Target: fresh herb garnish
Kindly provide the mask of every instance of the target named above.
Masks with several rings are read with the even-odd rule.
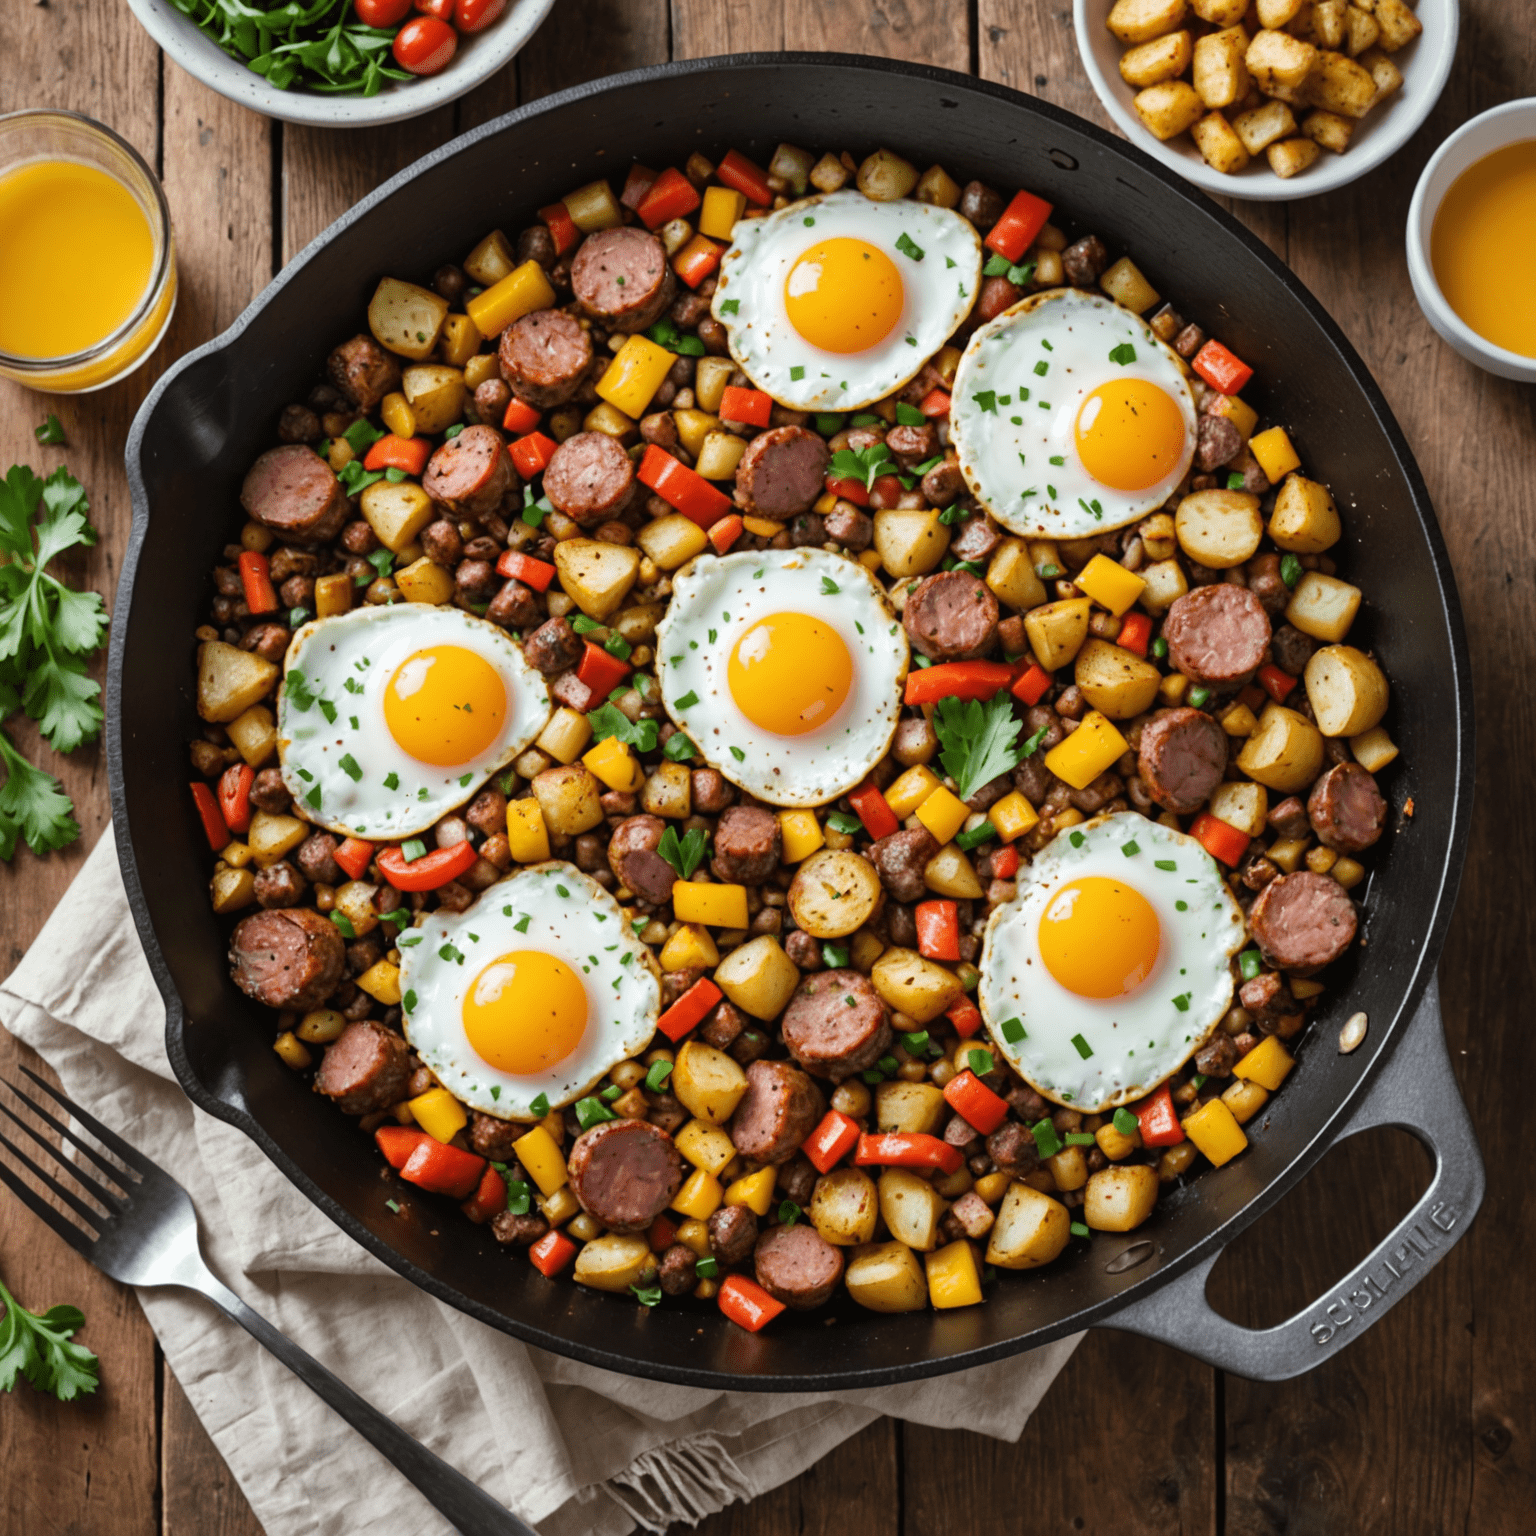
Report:
[[[651,1065],[644,1081],[645,1089],[658,1094],[665,1091],[667,1082],[674,1069],[673,1063],[663,1060],[658,1060]]]
[[[34,436],[40,444],[47,446],[57,446],[65,444],[66,440],[64,430],[57,416],[50,412],[42,424],[34,429]]]
[[[786,1226],[793,1226],[799,1219],[802,1213],[799,1205],[791,1199],[784,1199],[778,1207],[778,1216],[780,1223]]]
[[[845,835],[856,835],[864,830],[863,822],[858,816],[847,812],[833,811],[826,817],[828,828]]]
[[[706,845],[706,834],[702,828],[692,827],[680,840],[675,826],[669,825],[664,832],[656,850],[662,858],[675,869],[680,879],[688,880],[703,858]]]
[[[690,738],[683,731],[674,731],[665,744],[662,750],[664,757],[671,761],[686,761],[696,756],[697,752]]]
[[[1122,1107],[1116,1109],[1113,1116],[1113,1128],[1122,1135],[1127,1137],[1139,1131],[1140,1125],[1138,1117],[1127,1108]]]
[[[874,480],[881,474],[890,472],[892,454],[890,448],[882,441],[861,449],[843,448],[833,455],[829,467],[829,475],[835,479],[850,479],[859,481],[868,489],[872,487]]]
[[[1118,345],[1109,351],[1108,357],[1110,361],[1120,366],[1126,366],[1136,361],[1136,352],[1134,347],[1131,343],[1127,342]]]
[[[933,724],[941,746],[940,761],[947,772],[956,782],[959,799],[970,799],[982,786],[1017,766],[1024,758],[1015,744],[1021,722],[1013,715],[1011,696],[1003,690],[987,701],[946,698],[937,702]]]
[[[529,1112],[540,1121],[549,1115],[550,1109],[547,1093],[541,1092],[529,1104]]]
[[[589,712],[587,717],[595,743],[612,737],[642,753],[653,751],[656,745],[658,726],[656,721],[646,718],[633,722],[615,705],[606,702],[596,710]]]
[[[895,248],[900,252],[916,262],[923,260],[925,253],[923,249],[915,244],[906,233],[902,232],[898,237],[895,243]]]
[[[0,1300],[5,1310],[0,1322],[0,1391],[11,1392],[19,1375],[24,1375],[36,1391],[50,1393],[63,1402],[73,1401],[80,1393],[94,1393],[98,1384],[99,1367],[97,1357],[82,1345],[72,1342],[72,1337],[84,1323],[83,1314],[75,1307],[62,1303],[39,1315],[24,1308],[0,1281]]]
[[[588,1096],[577,1101],[574,1106],[574,1111],[579,1124],[584,1132],[599,1123],[616,1119],[616,1115],[596,1097]]]

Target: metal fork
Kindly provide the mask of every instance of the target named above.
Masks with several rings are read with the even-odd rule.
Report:
[[[0,1144],[96,1235],[51,1206],[13,1170],[0,1162],[0,1180],[76,1251],[112,1278],[136,1286],[178,1286],[200,1292],[245,1329],[356,1429],[465,1536],[536,1536],[534,1530],[447,1463],[439,1459],[249,1307],[211,1273],[200,1250],[195,1210],[185,1190],[160,1168],[35,1073],[22,1066],[21,1071],[127,1166],[111,1163],[38,1102],[7,1081],[7,1085],[35,1115],[88,1158],[102,1177],[98,1178],[62,1158],[58,1150],[2,1101],[0,1110],[105,1209],[95,1210],[0,1132]]]

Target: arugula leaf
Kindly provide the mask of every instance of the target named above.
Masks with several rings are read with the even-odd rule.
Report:
[[[945,698],[937,703],[933,724],[940,743],[940,761],[957,785],[957,795],[964,801],[992,779],[1011,771],[1024,758],[1014,743],[1021,723],[1012,713],[1011,698],[1004,690],[986,702]]]
[[[23,1308],[0,1281],[0,1301],[4,1306],[4,1316],[0,1318],[0,1391],[11,1392],[19,1375],[23,1375],[37,1391],[51,1393],[63,1402],[73,1401],[81,1392],[94,1393],[98,1384],[99,1363],[96,1356],[82,1345],[70,1341],[84,1322],[83,1314],[73,1306],[59,1304],[40,1315]]]
[[[645,718],[633,723],[616,705],[605,702],[596,710],[589,712],[587,718],[592,730],[594,743],[615,736],[621,743],[635,748],[638,752],[645,753],[655,750],[658,728],[657,721]]]
[[[675,826],[669,824],[660,840],[657,851],[663,859],[673,867],[681,879],[687,880],[702,860],[705,851],[706,835],[702,828],[690,828],[680,841]]]

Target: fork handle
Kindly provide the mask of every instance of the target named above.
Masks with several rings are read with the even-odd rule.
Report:
[[[206,1269],[195,1286],[239,1324],[375,1447],[464,1536],[538,1536],[533,1528],[412,1437],[271,1324]]]

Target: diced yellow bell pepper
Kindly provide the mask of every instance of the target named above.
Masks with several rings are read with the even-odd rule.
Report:
[[[970,814],[969,808],[949,790],[941,785],[931,791],[916,809],[916,817],[933,835],[941,845],[951,842],[961,829]]]
[[[1127,612],[1140,598],[1146,587],[1145,579],[1100,552],[1091,559],[1074,580],[1078,588],[1117,617]]]
[[[766,1217],[770,1208],[776,1183],[776,1167],[770,1164],[756,1172],[736,1180],[725,1190],[723,1204],[728,1205],[746,1205],[759,1217]]]
[[[386,959],[381,959],[355,978],[356,986],[386,1007],[399,1006],[402,995],[399,966]]]
[[[514,1143],[513,1147],[517,1160],[537,1185],[544,1196],[552,1196],[567,1183],[567,1171],[565,1158],[558,1144],[542,1124],[534,1126]]]
[[[698,223],[699,232],[718,240],[731,241],[734,224],[742,217],[745,207],[745,196],[742,192],[722,187],[708,187],[704,193]]]
[[[672,1208],[684,1216],[705,1221],[723,1202],[724,1192],[718,1179],[704,1169],[696,1167],[686,1180],[672,1202]]]
[[[438,1086],[408,1101],[416,1123],[437,1141],[447,1144],[468,1122],[468,1115],[462,1105],[446,1088]]]
[[[454,576],[443,566],[436,563],[426,556],[422,557],[395,573],[396,583],[405,601],[433,605],[447,604],[451,599],[454,589]]]
[[[824,845],[824,837],[814,812],[809,810],[785,810],[778,813],[780,825],[784,864],[798,863]]]
[[[1288,474],[1300,468],[1300,460],[1283,426],[1274,426],[1252,437],[1247,447],[1273,486],[1278,483]]]
[[[706,1223],[695,1218],[690,1218],[677,1225],[676,1240],[690,1248],[701,1258],[711,1256],[711,1246]]]
[[[1003,842],[1010,842],[1033,828],[1038,822],[1038,815],[1033,806],[1020,791],[1014,790],[995,803],[986,814]]]
[[[1189,686],[1188,676],[1175,672],[1165,676],[1159,686],[1159,696],[1166,705],[1176,706],[1181,703]]]
[[[719,952],[714,940],[705,927],[685,922],[667,940],[661,951],[659,959],[664,971],[672,972],[696,968],[711,969],[719,963]]]
[[[385,395],[380,405],[380,416],[390,432],[399,437],[408,439],[415,435],[415,416],[409,403],[402,392],[393,391]]]
[[[978,1304],[983,1299],[979,1272],[973,1248],[967,1239],[961,1238],[925,1255],[925,1263],[930,1303],[937,1310]]]
[[[1238,1061],[1233,1069],[1233,1075],[1241,1079],[1254,1082],[1272,1092],[1278,1089],[1294,1065],[1294,1059],[1278,1037],[1270,1035],[1261,1040],[1259,1044]],[[358,978],[358,984],[362,986],[364,978]]]
[[[1257,412],[1245,402],[1235,395],[1219,395],[1206,407],[1208,414],[1224,418],[1237,428],[1244,442],[1248,442],[1257,423]]]
[[[745,531],[760,537],[772,539],[782,532],[785,526],[784,522],[755,516],[747,516],[742,520]]]
[[[1243,1150],[1247,1144],[1246,1135],[1227,1105],[1219,1099],[1212,1099],[1181,1122],[1189,1141],[1216,1166],[1222,1166]]]
[[[941,786],[941,781],[935,773],[925,765],[915,765],[904,772],[886,789],[885,796],[888,806],[898,819],[903,820],[915,813],[928,797]]]
[[[682,1127],[674,1136],[674,1143],[679,1153],[694,1166],[712,1174],[717,1174],[726,1167],[737,1152],[729,1135],[721,1128],[695,1118]]]
[[[644,782],[644,772],[630,747],[615,737],[607,737],[583,756],[583,764],[612,791],[637,793]]]
[[[452,366],[462,368],[479,350],[482,338],[473,321],[466,315],[450,313],[445,319],[441,333],[439,344],[444,361]]]
[[[644,336],[636,334],[628,337],[597,385],[598,396],[635,420],[640,418],[676,360],[673,354]]]
[[[342,572],[317,578],[315,582],[316,615],[321,618],[333,616],[350,611],[352,604],[354,583],[350,573]]]
[[[1085,715],[1078,728],[1048,753],[1044,760],[1046,768],[1074,789],[1083,789],[1097,777],[1111,767],[1128,749],[1127,741],[1105,715],[1095,709]]]
[[[542,810],[537,800],[532,796],[507,802],[508,845],[513,858],[518,863],[529,864],[547,861],[550,857],[550,844]]]
[[[555,292],[537,261],[530,259],[480,294],[469,299],[466,304],[468,318],[483,337],[496,337],[516,320],[529,313],[554,307],[557,301]]]
[[[1235,704],[1220,717],[1220,723],[1225,734],[1229,736],[1245,738],[1251,736],[1257,728],[1258,721],[1252,710],[1245,704],[1239,702]]]
[[[746,886],[742,885],[678,880],[673,886],[672,899],[675,918],[682,922],[732,929],[746,928],[749,923]]]

